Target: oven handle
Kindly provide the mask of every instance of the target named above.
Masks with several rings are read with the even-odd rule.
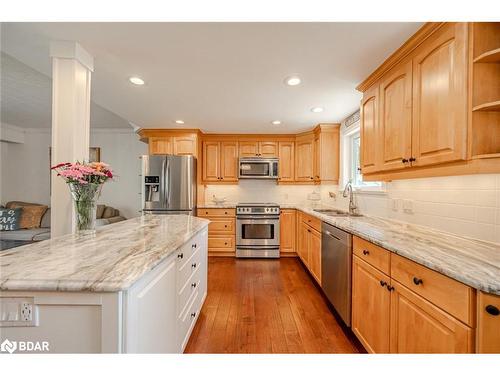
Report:
[[[274,220],[279,221],[279,216],[271,216],[258,215],[254,216],[236,216],[237,219],[242,220],[252,220],[259,219]]]

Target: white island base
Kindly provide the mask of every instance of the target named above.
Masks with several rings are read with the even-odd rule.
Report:
[[[7,304],[20,306],[23,300],[32,306],[32,320],[23,322],[18,315],[16,321],[8,321],[9,317],[5,316],[0,325],[0,341],[7,339],[12,342],[48,342],[49,353],[183,353],[199,314],[207,293],[207,231],[206,227],[179,249],[172,253],[159,264],[140,278],[127,289],[114,292],[92,292],[26,291],[4,290],[0,291],[3,315],[7,314]],[[19,345],[16,352],[20,352]]]

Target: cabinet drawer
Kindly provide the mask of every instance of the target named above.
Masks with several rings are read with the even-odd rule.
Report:
[[[177,255],[177,269],[179,270],[184,267],[184,265],[188,262],[195,252],[196,252],[203,247],[207,245],[204,239],[206,235],[206,230],[203,233],[194,237],[185,244],[179,251]]]
[[[233,236],[210,236],[208,240],[208,245],[209,251],[234,251],[235,245],[235,237]]]
[[[192,327],[198,315],[197,306],[199,303],[198,299],[199,293],[195,292],[191,297],[188,302],[188,306],[185,310],[184,315],[179,319],[178,328],[178,334],[179,346],[181,350],[181,354],[183,352],[187,343],[188,342]]]
[[[208,231],[209,235],[226,234],[235,234],[235,218],[224,218],[226,217],[220,218],[212,217],[210,222]]]
[[[500,310],[500,296],[479,292],[478,295],[478,310],[477,345],[477,353],[500,353],[500,315],[498,315],[498,310]]]
[[[209,216],[218,217],[235,217],[235,209],[233,208],[228,209],[216,208],[204,208],[206,209],[201,208],[203,209],[198,209],[197,214],[197,216],[202,217],[211,217]]]
[[[475,290],[457,281],[421,265],[395,254],[391,254],[391,277],[399,282],[417,294],[421,296],[473,328],[474,320],[473,310],[474,306]]]
[[[302,221],[313,228],[319,232],[321,232],[321,220],[310,215],[303,213],[302,216]]]
[[[353,251],[357,256],[386,274],[390,276],[390,252],[372,243],[358,237],[353,236]]]
[[[178,316],[183,316],[187,307],[187,306],[190,301],[190,297],[195,293],[197,293],[200,288],[200,283],[201,281],[199,267],[197,267],[194,272],[190,276],[188,280],[183,287],[179,290],[178,295]]]
[[[194,254],[190,258],[186,260],[182,266],[178,268],[177,282],[177,286],[178,290],[183,289],[188,282],[191,277],[201,266],[201,255],[202,251],[196,250]]]

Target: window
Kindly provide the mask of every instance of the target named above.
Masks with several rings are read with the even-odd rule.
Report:
[[[342,150],[341,165],[342,163],[342,179],[341,177],[342,185],[338,188],[342,189],[349,180],[351,180],[353,187],[359,192],[385,192],[385,186],[382,182],[368,181],[363,181],[363,177],[361,173],[360,158],[360,127],[359,120],[346,127],[344,123],[341,133],[342,140],[341,144]]]

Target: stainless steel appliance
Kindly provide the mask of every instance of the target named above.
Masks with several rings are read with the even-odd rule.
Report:
[[[196,214],[196,159],[192,156],[176,156],[170,155],[158,156],[142,155],[142,207],[143,213],[172,214]]]
[[[236,206],[236,256],[242,258],[279,258],[280,254],[280,209],[277,204],[269,203],[243,203]]]
[[[278,158],[273,158],[245,157],[239,159],[239,179],[278,179]]]
[[[321,253],[322,269],[322,288],[326,296],[345,323],[349,328],[351,325],[351,276],[352,252],[352,235],[324,222],[322,224],[322,249]]]

